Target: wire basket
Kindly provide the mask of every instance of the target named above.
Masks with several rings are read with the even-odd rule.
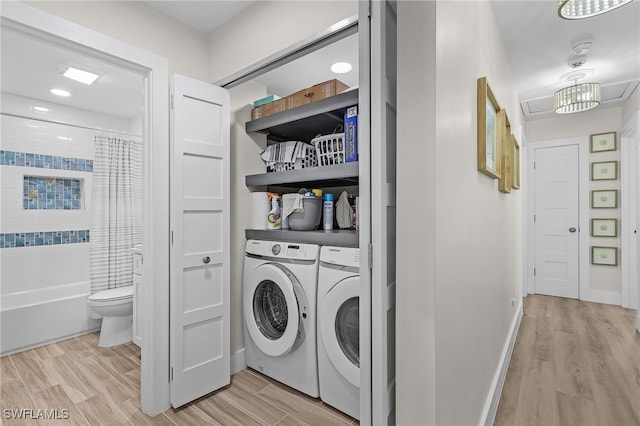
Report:
[[[298,158],[293,162],[278,162],[271,165],[267,165],[267,172],[279,172],[297,169],[300,169],[318,166],[318,160],[316,150],[313,145],[304,143],[303,145],[304,154],[304,158]]]
[[[319,166],[323,166],[339,164],[343,164],[345,156],[344,147],[344,139],[345,133],[334,133],[312,139],[311,143],[315,148],[317,159]]]

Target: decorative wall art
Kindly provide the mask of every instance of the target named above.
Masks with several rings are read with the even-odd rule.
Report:
[[[617,208],[618,205],[617,200],[618,190],[592,190],[592,200],[591,207],[595,209],[602,208]]]
[[[590,137],[591,153],[609,151],[616,151],[616,132],[608,132],[610,133],[592,134]]]
[[[498,114],[498,135],[502,161],[498,188],[500,192],[507,193],[511,192],[513,177],[512,162],[513,164],[513,151],[511,147],[511,139],[510,141],[511,129],[510,122],[505,110],[501,109]]]
[[[596,237],[617,237],[617,219],[613,218],[592,218],[591,221],[591,236]]]
[[[616,180],[618,175],[617,172],[618,161],[608,161],[604,162],[593,162],[591,170],[591,180]]]
[[[477,80],[477,138],[478,170],[495,179],[499,179],[502,165],[500,147],[500,136],[498,124],[498,113],[500,109],[499,105],[488,84],[486,77],[482,77]]]
[[[604,247],[592,246],[592,264],[596,265],[600,265],[617,266],[617,252],[619,250],[615,247]]]
[[[520,147],[518,142],[512,133],[510,136],[510,143],[512,151],[512,173],[513,171],[512,188],[515,189],[520,189]]]

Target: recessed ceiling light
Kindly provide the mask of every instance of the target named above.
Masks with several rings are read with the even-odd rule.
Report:
[[[337,62],[332,65],[331,64],[330,70],[334,73],[339,74],[343,74],[348,72],[352,70],[352,68],[353,68],[351,64],[347,62]]]
[[[88,71],[68,65],[62,65],[63,72],[63,76],[85,84],[90,85],[96,81],[101,75],[100,74]]]
[[[51,110],[48,108],[39,106],[35,106],[31,108],[34,110],[43,113],[49,113]]]
[[[71,94],[67,91],[60,89],[53,88],[55,89],[51,89],[50,92],[55,95],[63,97],[69,97],[70,95]]]
[[[56,137],[60,140],[67,141],[72,141],[72,138],[70,137],[62,136],[58,136]]]

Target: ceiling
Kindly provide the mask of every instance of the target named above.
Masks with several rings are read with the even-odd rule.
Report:
[[[587,39],[593,42],[586,63],[581,68],[593,69],[593,74],[587,77],[584,82],[599,82],[602,86],[603,102],[599,108],[622,105],[638,84],[640,70],[640,0],[609,13],[579,21],[566,21],[557,16],[555,1],[525,0],[490,0],[503,41],[522,108],[527,120],[552,116],[552,97],[554,92],[574,82],[560,80],[560,76],[572,70],[566,63],[573,54],[571,47],[575,42]],[[2,91],[128,118],[137,116],[142,108],[141,77],[134,72],[115,67],[99,59],[80,54],[42,39],[20,37],[3,28],[2,37]],[[328,71],[328,67],[334,60],[346,60],[357,66],[357,37],[352,36],[293,63],[261,76],[257,80],[268,87],[269,93],[283,96],[322,81],[337,78],[350,86],[357,85],[357,68],[350,73],[337,76]],[[235,16],[256,1],[147,1],[148,5],[204,33],[208,33]],[[102,70],[104,74],[93,86],[85,86],[62,77],[57,68],[61,62],[71,62]],[[56,98],[48,92],[53,84],[73,92],[72,97],[64,99]]]

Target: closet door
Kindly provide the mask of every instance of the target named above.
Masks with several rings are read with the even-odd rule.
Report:
[[[369,142],[367,155],[370,161],[370,169],[366,169],[366,158],[361,157],[360,190],[370,195],[370,215],[366,232],[370,232],[370,240],[366,240],[361,226],[361,248],[369,243],[369,269],[361,268],[361,294],[364,299],[360,305],[366,305],[364,300],[370,298],[370,311],[361,309],[361,353],[361,424],[386,425],[395,424],[395,346],[396,220],[396,97],[397,75],[397,10],[395,1],[369,1],[367,14],[360,10],[361,51],[369,57],[360,59],[361,81],[360,103],[361,117],[366,121],[364,133],[358,135]],[[370,103],[366,101],[367,94],[362,90],[363,85],[369,92]],[[362,331],[365,320],[370,326],[370,330]],[[362,352],[370,348],[370,359]],[[361,211],[367,211],[367,205],[361,205]],[[365,24],[364,18],[368,13],[369,18]]]
[[[175,75],[171,85],[171,142],[172,150],[171,177],[170,356],[171,403],[176,408],[230,383],[230,331],[229,236],[230,176],[229,172],[230,148],[230,124],[229,95],[226,90],[206,83]]]

